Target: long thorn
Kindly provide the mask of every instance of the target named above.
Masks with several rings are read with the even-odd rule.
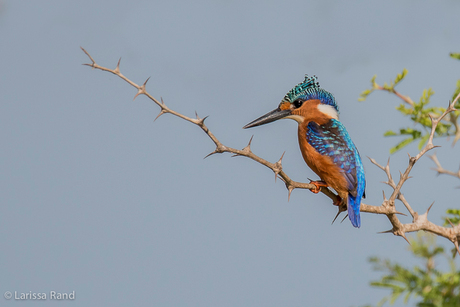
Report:
[[[434,201],[429,207],[426,212],[427,215],[434,204]]]
[[[116,67],[114,71],[114,72],[118,74],[119,72],[120,74],[120,68],[119,70],[121,59],[121,57],[120,57]]]
[[[459,254],[460,256],[460,251],[458,242],[458,238],[454,243],[455,247],[456,247],[457,251]]]
[[[340,210],[340,207],[339,210],[335,217],[334,218],[331,224],[331,225],[335,222],[337,218],[340,214],[342,212],[344,212]]]
[[[411,244],[405,235],[405,233],[401,232],[400,236],[404,238],[407,242],[410,246]]]
[[[205,159],[214,154],[218,153],[216,150],[212,152],[205,156],[203,159]]]

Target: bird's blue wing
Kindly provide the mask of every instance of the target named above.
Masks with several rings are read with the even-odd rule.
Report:
[[[341,169],[347,181],[349,193],[355,196],[357,195],[358,183],[361,178],[357,178],[363,173],[363,168],[359,154],[355,146],[349,136],[345,128],[339,120],[331,119],[326,124],[320,125],[312,121],[308,123],[306,135],[307,141],[316,151],[322,155],[329,156],[337,166]]]
[[[332,119],[322,126],[313,121],[308,123],[306,135],[307,141],[317,152],[323,155],[329,156],[337,166],[341,169],[348,184],[348,215],[354,227],[360,227],[360,210],[361,198],[365,196],[365,178],[363,166],[358,152],[354,144],[348,134],[344,126],[338,120]]]

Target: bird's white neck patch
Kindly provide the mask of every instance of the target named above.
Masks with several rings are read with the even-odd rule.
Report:
[[[318,106],[317,107],[320,112],[334,119],[338,120],[338,113],[336,109],[332,106],[324,104],[318,104]]]

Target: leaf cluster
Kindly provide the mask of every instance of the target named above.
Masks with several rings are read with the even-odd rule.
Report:
[[[393,153],[401,149],[414,141],[419,140],[418,147],[419,151],[424,146],[429,137],[431,126],[431,117],[437,118],[447,109],[440,107],[430,107],[426,106],[430,103],[430,99],[434,92],[431,88],[424,90],[419,101],[408,107],[403,102],[396,108],[402,115],[409,116],[417,128],[408,127],[399,129],[399,132],[395,132],[391,130],[385,132],[384,136],[405,136],[407,137],[390,149],[390,153]],[[435,136],[439,137],[442,136],[447,136],[452,134],[451,127],[452,129],[452,124],[448,122],[440,122],[437,126],[435,132]]]
[[[385,272],[385,274],[380,280],[369,283],[374,287],[389,289],[392,293],[385,297],[379,302],[377,306],[381,306],[387,302],[394,304],[397,299],[403,296],[406,305],[411,297],[419,301],[416,306],[423,307],[441,307],[460,306],[460,271],[456,269],[455,263],[453,259],[447,255],[442,246],[436,245],[435,236],[427,233],[422,235],[419,233],[415,239],[411,239],[411,245],[409,248],[415,257],[421,258],[423,262],[423,266],[416,265],[411,268],[407,268],[399,264],[393,262],[375,257],[368,259],[373,265],[373,270]],[[445,257],[448,261],[450,266],[450,271],[446,272],[442,272],[436,269],[435,262],[441,256]]]
[[[431,129],[431,118],[439,117],[446,109],[442,107],[433,107],[429,106],[430,100],[435,92],[430,88],[424,90],[418,102],[413,101],[410,97],[402,95],[394,89],[406,76],[408,72],[405,68],[401,73],[397,75],[395,79],[389,83],[384,83],[382,86],[376,83],[376,74],[371,78],[371,88],[363,91],[358,100],[363,102],[374,90],[382,90],[394,94],[404,101],[396,108],[403,116],[408,116],[413,123],[410,127],[401,128],[397,131],[389,130],[383,136],[404,136],[404,139],[390,149],[390,153],[392,154],[415,141],[418,141],[418,149],[420,150],[428,140]],[[460,112],[457,111],[452,113],[444,120],[437,125],[434,137],[442,137],[455,135],[454,144],[460,135],[459,126],[457,122]],[[457,96],[460,91],[460,81],[458,79],[452,100]],[[451,53],[450,56],[456,59],[460,59],[460,53]],[[460,103],[454,107],[460,107]]]

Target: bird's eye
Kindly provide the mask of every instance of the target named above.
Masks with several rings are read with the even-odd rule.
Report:
[[[298,99],[293,102],[293,103],[296,109],[297,108],[298,108],[302,106],[303,102],[303,100],[299,99]]]

